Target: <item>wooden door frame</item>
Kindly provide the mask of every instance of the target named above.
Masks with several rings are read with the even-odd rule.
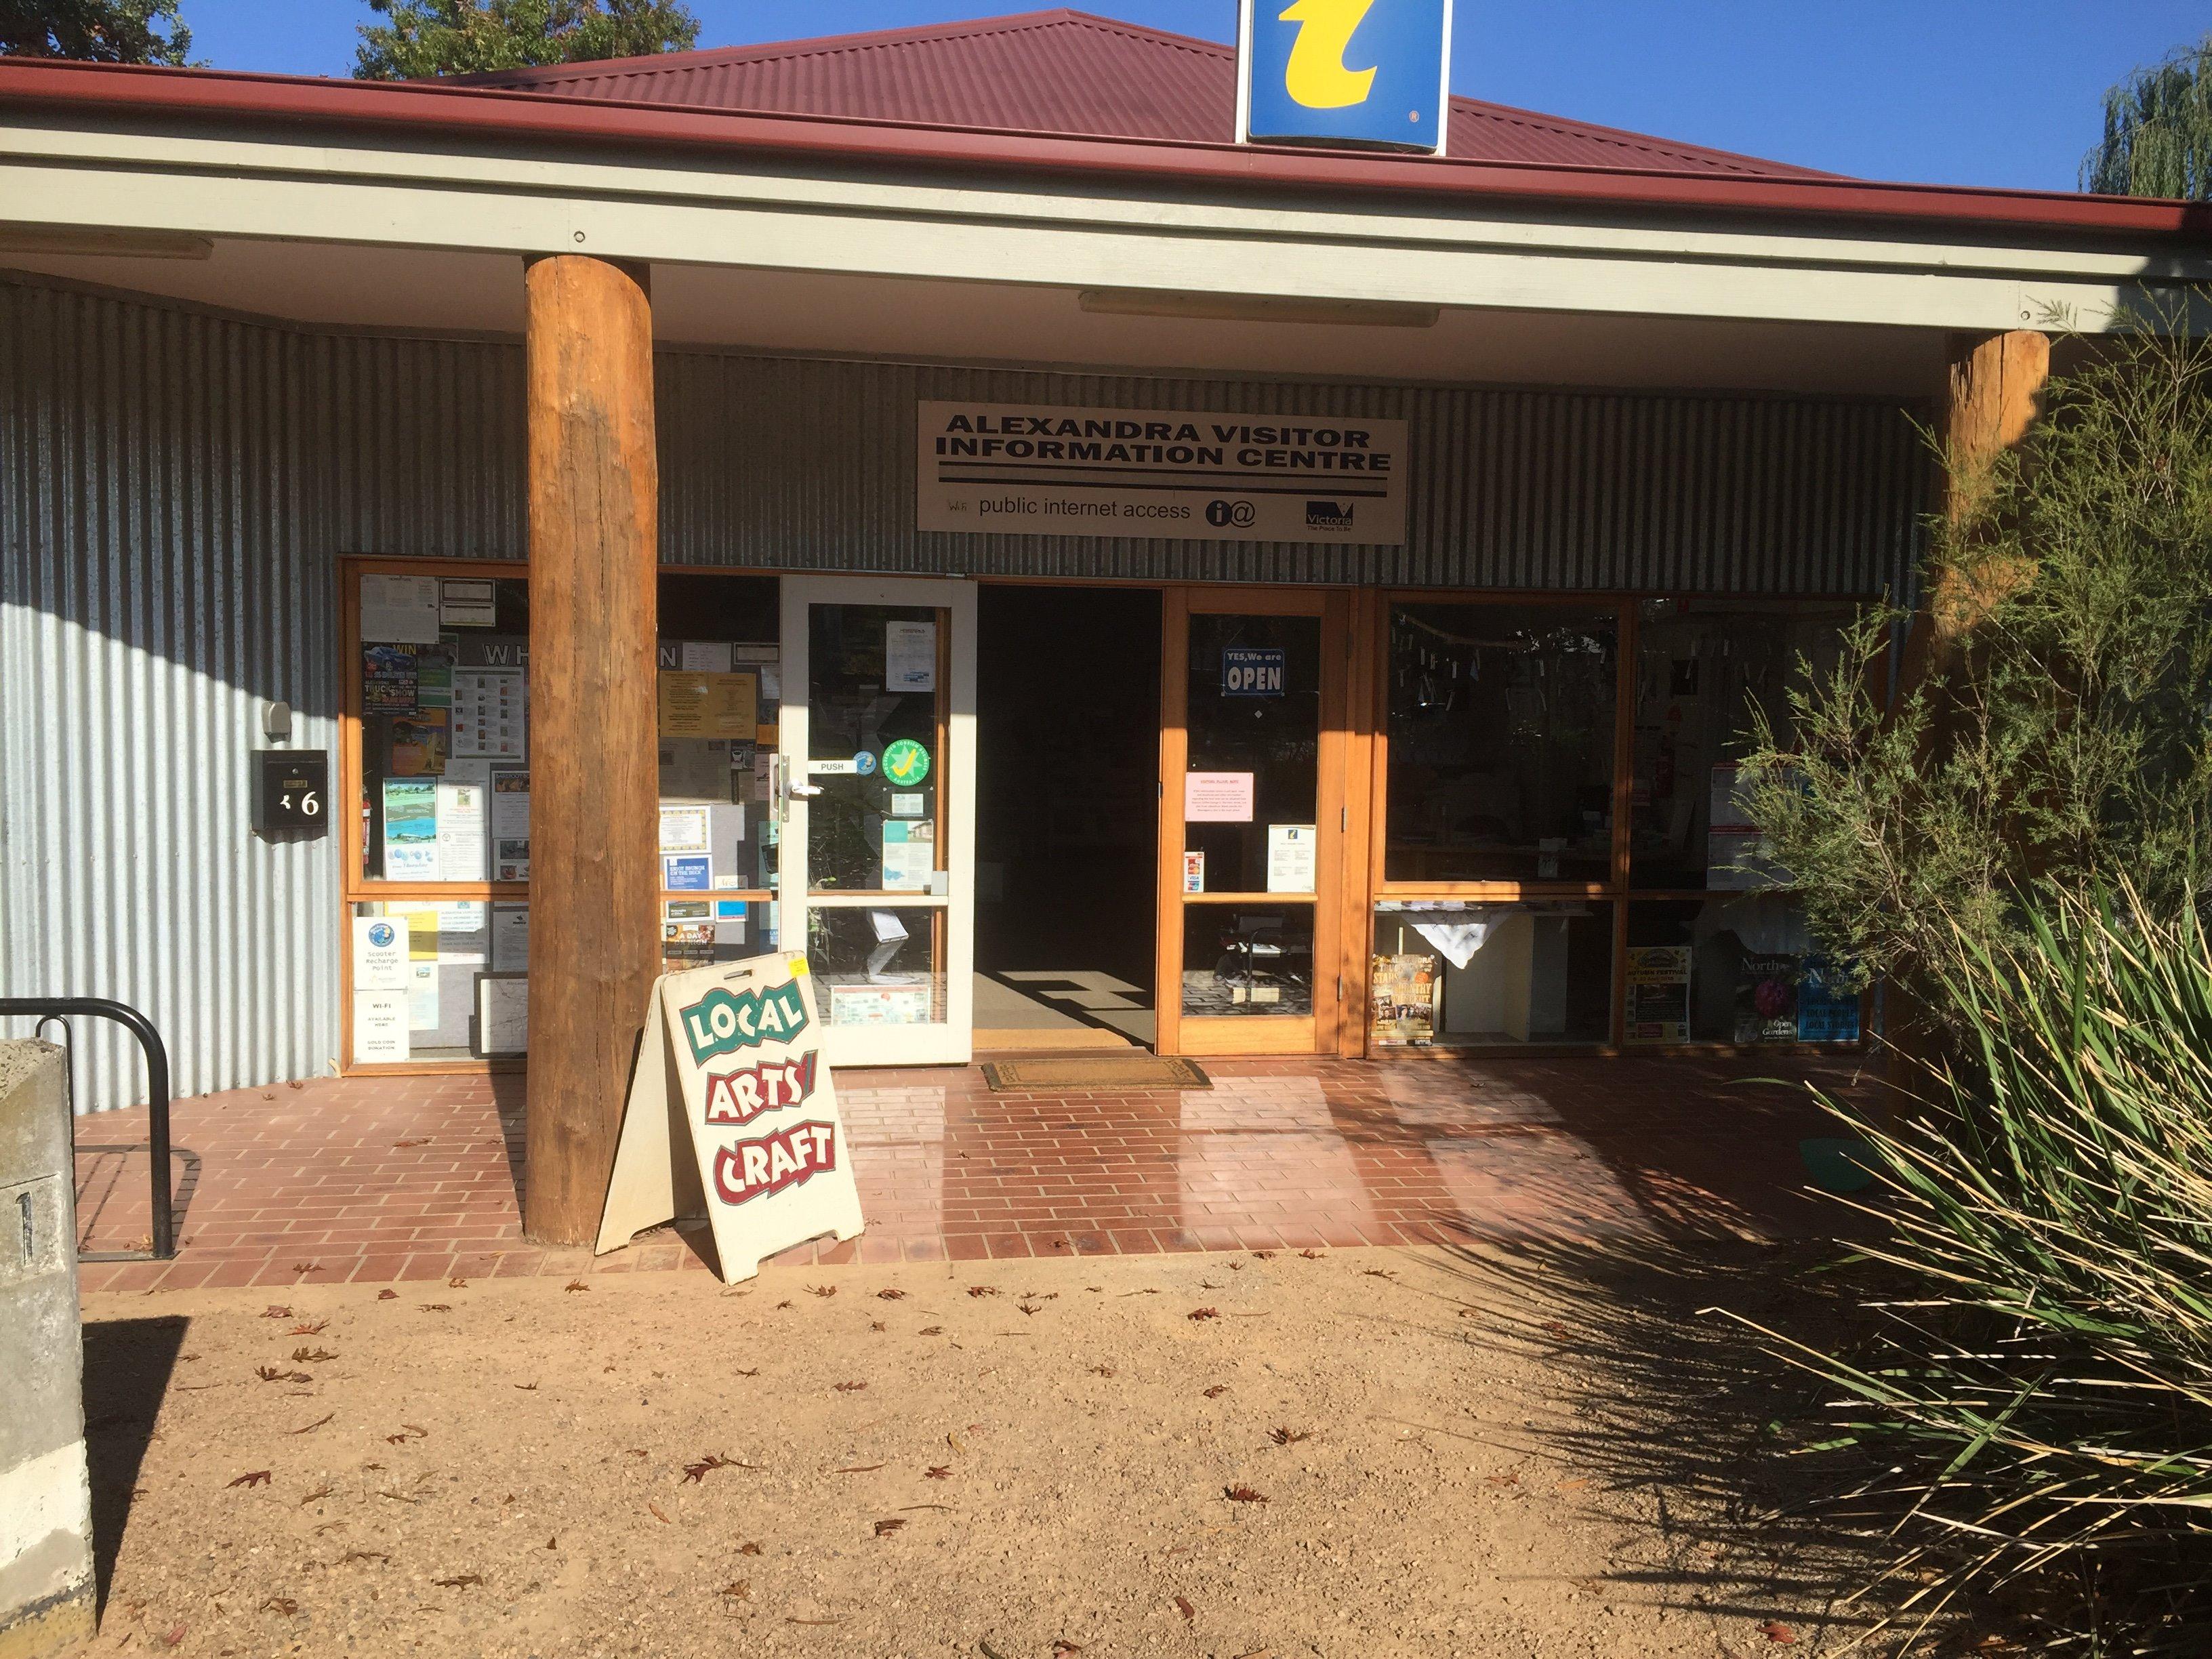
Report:
[[[1359,590],[1332,587],[1262,587],[1182,584],[1163,589],[1156,948],[1156,1052],[1218,1054],[1338,1054],[1359,1053],[1365,1022],[1346,1015],[1366,1006],[1364,930],[1355,921],[1365,904],[1367,810],[1364,779],[1372,696],[1363,674],[1365,599]],[[1313,616],[1320,624],[1322,658],[1315,822],[1319,842],[1314,896],[1313,1014],[1304,1018],[1207,1018],[1186,1020],[1181,1011],[1186,902],[1181,885],[1184,832],[1182,781],[1188,760],[1188,635],[1192,615]],[[1203,896],[1206,904],[1300,902],[1304,896],[1255,893]]]

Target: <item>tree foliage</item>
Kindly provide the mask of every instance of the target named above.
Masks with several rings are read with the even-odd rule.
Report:
[[[397,80],[652,54],[694,46],[700,23],[680,0],[368,0],[373,9],[391,21],[361,25],[355,78]]]
[[[2212,34],[2194,47],[2179,52],[2159,64],[2139,70],[2106,94],[2103,137],[2082,164],[2081,187],[2093,192],[2203,200],[2212,197]]]
[[[0,0],[0,54],[59,58],[100,63],[185,66],[189,62],[191,35],[179,15],[178,0]]]
[[[2019,943],[2023,902],[2040,889],[2078,895],[2130,882],[2151,914],[2171,916],[2212,897],[2212,344],[2177,330],[2140,328],[2048,387],[2043,416],[2019,449],[1981,471],[1948,457],[1954,514],[1934,522],[1923,579],[1938,641],[1924,678],[1887,708],[1888,659],[1909,619],[1890,609],[1863,614],[1835,672],[1792,696],[1789,734],[1755,709],[1747,789],[1771,855],[1789,870],[1815,938],[1855,957],[1861,971],[1940,978],[1962,945],[1997,951]]]

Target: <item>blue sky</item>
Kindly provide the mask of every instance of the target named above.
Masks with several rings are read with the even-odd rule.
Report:
[[[2097,136],[2101,92],[2130,69],[2212,31],[2211,0],[1457,0],[1453,89],[1465,94],[1870,178],[2071,190],[2081,157]],[[364,0],[182,0],[198,57],[218,67],[307,74],[349,73],[356,23],[373,15]],[[982,5],[945,0],[692,0],[705,46],[773,40],[988,15],[1029,8],[1023,0]],[[1085,9],[1223,40],[1234,35],[1234,0],[1096,0]]]

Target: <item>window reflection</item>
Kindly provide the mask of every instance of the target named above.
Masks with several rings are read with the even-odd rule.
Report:
[[[1396,882],[1498,880],[1601,882],[1611,878],[1617,643],[1614,612],[1592,608],[1425,605],[1394,607],[1390,634],[1386,878]]]
[[[1312,906],[1205,903],[1185,906],[1182,1010],[1186,1017],[1310,1017],[1313,1012],[1314,934]]]
[[[366,880],[471,884],[526,880],[529,875],[528,589],[525,578],[368,574],[360,577],[358,678],[363,874]]]
[[[1754,704],[1785,738],[1790,730],[1789,696],[1806,684],[1802,665],[1809,656],[1817,673],[1832,672],[1840,653],[1841,629],[1853,614],[1850,605],[1748,607],[1688,600],[1648,600],[1639,609],[1637,649],[1631,867],[1632,884],[1643,889],[1747,889],[1765,885],[1758,861],[1759,834],[1737,798],[1735,763],[1748,751]]]
[[[780,848],[769,783],[781,693],[779,585],[775,578],[663,573],[659,577],[657,677],[660,884],[666,892],[684,896],[664,904],[664,962],[693,966],[726,957],[729,945],[740,944],[739,956],[760,950],[761,927],[708,894],[776,888]]]
[[[1612,998],[1613,909],[1608,902],[1559,900],[1494,904],[1428,901],[1384,902],[1376,910],[1370,1018],[1371,1045],[1376,1048],[1507,1046],[1534,1043],[1600,1043],[1609,1038]]]
[[[1860,1039],[1860,996],[1844,988],[1836,963],[1812,940],[1797,903],[1785,894],[1742,891],[1700,899],[1642,901],[1631,904],[1628,919],[1627,1036],[1629,1042],[1711,1042],[1736,1044],[1855,1042]]]
[[[1316,817],[1321,697],[1321,621],[1314,617],[1197,614],[1189,622],[1184,891],[1217,892],[1311,891],[1311,884],[1287,888],[1297,840],[1285,832],[1303,829],[1310,847]]]
[[[816,889],[845,891],[929,891],[941,889],[941,736],[948,701],[937,662],[945,625],[944,613],[934,608],[831,604],[810,607],[809,754],[805,782],[819,792],[808,799],[809,880]]]

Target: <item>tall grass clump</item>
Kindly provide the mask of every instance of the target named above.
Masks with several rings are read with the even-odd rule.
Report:
[[[2047,892],[2026,906],[2012,942],[1966,941],[1938,975],[1953,1041],[1948,1059],[1929,1061],[1917,1101],[1881,1122],[1827,1101],[1871,1146],[1886,1237],[1872,1246],[1871,1334],[1844,1357],[1776,1339],[1787,1356],[1841,1389],[1844,1433],[1893,1471],[1905,1625],[1920,1632],[2009,1586],[2004,1601],[2029,1608],[2044,1651],[2212,1655],[2212,943],[2196,909],[2157,915],[2128,888],[2111,901]]]

